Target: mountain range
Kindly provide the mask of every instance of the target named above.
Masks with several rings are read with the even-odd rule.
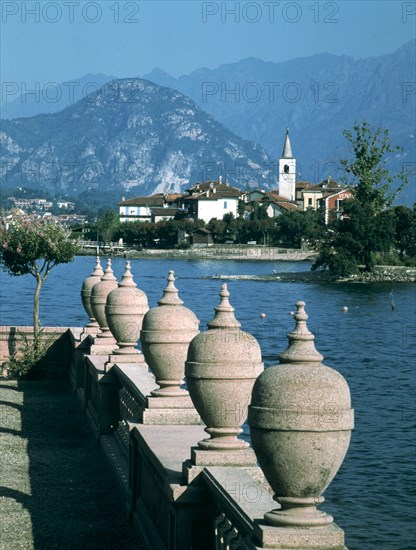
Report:
[[[9,187],[17,186],[40,187],[52,193],[59,192],[75,196],[88,189],[98,189],[102,191],[113,191],[117,194],[144,195],[160,192],[178,192],[189,186],[190,182],[217,178],[224,175],[224,180],[243,186],[254,180],[267,187],[272,180],[272,168],[268,166],[270,159],[261,147],[237,136],[202,110],[190,99],[179,92],[142,79],[124,79],[108,82],[100,90],[56,113],[2,121],[2,129],[0,133],[1,179]]]
[[[269,62],[251,58],[212,69],[202,68],[176,79],[160,69],[155,69],[142,78],[158,85],[153,91],[166,99],[169,92],[178,102],[179,113],[185,96],[193,100],[190,117],[198,116],[207,137],[210,132],[210,124],[216,124],[217,134],[209,143],[217,143],[222,132],[222,149],[211,150],[216,162],[222,162],[231,184],[240,179],[241,186],[251,182],[266,187],[275,186],[276,174],[271,174],[270,168],[280,155],[286,126],[290,128],[292,148],[297,161],[299,179],[318,181],[329,175],[338,180],[340,176],[338,160],[349,155],[348,145],[342,134],[344,129],[351,128],[355,121],[367,120],[375,126],[389,129],[391,141],[403,147],[403,151],[389,157],[386,164],[394,171],[403,167],[415,177],[415,41],[410,41],[391,54],[361,60],[326,53],[279,63]],[[97,98],[101,95],[97,88],[114,77],[104,75],[85,75],[73,89],[78,91],[71,103],[68,92],[57,105],[42,98],[36,103],[30,95],[24,103],[20,97],[2,107],[0,116],[7,118],[43,112],[59,111],[65,104],[91,117],[91,109],[102,107],[99,101],[87,100],[90,108],[85,111],[75,103],[88,83],[98,83],[90,97]],[[133,170],[127,177],[138,180],[141,193],[167,186],[177,189],[191,182],[196,169],[174,173],[157,168],[157,161],[174,169],[183,169],[185,165],[179,161],[172,163],[172,149],[168,159],[162,146],[155,153],[156,163],[146,169],[139,163],[143,174]],[[17,127],[40,128],[33,133],[53,142],[55,130],[68,116],[64,110],[49,118],[35,118],[36,122],[2,122],[3,131],[13,142],[12,148],[19,144]],[[152,125],[144,125],[140,132],[128,132],[123,136],[124,146],[132,138],[127,157],[133,159],[132,151],[149,142],[147,133],[155,138],[156,133],[164,143],[166,126],[157,127],[160,120],[152,113]],[[245,166],[262,166],[261,174],[251,172],[244,178],[235,173],[235,152],[228,156],[226,142],[231,139],[245,153],[239,157]],[[409,184],[399,199],[409,204],[415,201],[415,188]],[[77,142],[93,141],[97,152],[104,145],[74,132]],[[177,150],[178,154],[194,155],[195,148]],[[130,107],[122,105],[120,119],[127,117]],[[106,188],[117,188],[110,175],[105,182]],[[108,126],[107,139],[118,141]],[[100,158],[104,171],[112,163]],[[88,178],[84,177],[76,189],[82,189]],[[237,136],[260,145],[239,142]],[[120,181],[118,186],[127,189],[126,180]],[[136,79],[125,79],[121,82],[140,82]],[[113,117],[107,109],[101,115]],[[174,112],[176,107],[168,100],[168,104]],[[203,118],[203,111],[214,117]],[[88,127],[89,135],[95,132]],[[211,159],[209,151],[205,156]]]

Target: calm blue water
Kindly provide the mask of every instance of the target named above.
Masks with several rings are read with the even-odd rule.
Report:
[[[278,354],[287,347],[286,333],[294,327],[289,311],[295,310],[295,302],[300,299],[306,302],[310,329],[316,334],[316,346],[325,358],[325,363],[342,373],[350,385],[356,424],[347,456],[340,471],[326,492],[325,510],[333,514],[336,522],[345,530],[349,550],[411,550],[416,548],[416,437],[415,422],[416,368],[415,285],[407,284],[394,286],[395,311],[391,311],[389,296],[391,285],[375,284],[332,284],[229,281],[230,298],[243,329],[255,335],[259,339],[266,367],[275,364]],[[132,271],[138,286],[147,293],[150,306],[155,306],[165,285],[168,269],[174,269],[177,276],[176,284],[186,305],[196,313],[203,329],[213,316],[221,281],[202,278],[214,274],[256,274],[310,269],[306,263],[285,263],[148,260],[132,260]],[[79,257],[73,263],[54,267],[41,293],[41,320],[44,325],[82,326],[87,320],[80,301],[80,290],[83,279],[91,273],[94,263],[93,257]],[[31,276],[12,278],[1,272],[1,289],[0,324],[17,325],[31,324],[31,304],[34,285]],[[113,261],[115,274],[119,279],[123,271],[124,260]],[[349,307],[348,313],[341,312],[344,305]],[[266,313],[266,319],[259,318],[262,312]]]

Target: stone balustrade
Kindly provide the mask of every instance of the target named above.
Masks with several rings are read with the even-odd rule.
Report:
[[[132,346],[131,329],[119,325],[112,346],[100,344],[99,340],[111,341],[108,331],[115,319],[103,319],[103,313],[122,315],[124,325],[129,321],[128,305],[131,301],[135,338],[139,338],[148,301],[133,284],[128,264],[124,280],[117,288],[108,276],[95,294],[100,309],[94,317],[94,308],[86,308],[88,323],[84,330],[70,330],[72,350],[70,378],[73,389],[98,442],[108,460],[118,484],[129,519],[135,526],[145,548],[150,550],[261,549],[346,550],[343,531],[332,521],[332,517],[316,508],[323,500],[322,493],[336,474],[347,450],[353,421],[348,385],[340,374],[324,365],[306,324],[305,304],[298,301],[294,329],[289,335],[289,346],[280,356],[280,364],[263,370],[259,345],[252,336],[242,331],[230,303],[226,285],[221,286],[220,299],[207,331],[199,333],[196,318],[179,301],[172,271],[159,306],[148,311],[143,322],[143,354]],[[308,401],[312,384],[333,408],[329,419],[316,415],[315,404]],[[241,427],[246,419],[247,405],[253,448],[240,438]],[[94,293],[94,287],[85,284],[82,299],[88,301],[88,292]],[[95,318],[106,334],[103,338],[96,330]],[[182,332],[175,319],[175,311],[184,324]],[[181,345],[177,348],[171,334],[178,334]],[[106,308],[103,299],[105,292],[111,297]],[[224,345],[222,330],[226,332],[227,341]],[[116,296],[123,296],[121,308]],[[187,387],[181,383],[184,373]]]

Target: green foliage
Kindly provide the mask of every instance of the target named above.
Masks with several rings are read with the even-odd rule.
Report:
[[[397,174],[391,174],[384,164],[386,154],[396,152],[401,149],[390,144],[388,130],[374,129],[365,121],[354,125],[353,131],[345,130],[343,135],[351,143],[353,156],[352,160],[346,159],[340,161],[347,175],[346,180],[354,190],[354,199],[344,202],[344,214],[342,219],[332,219],[317,246],[319,254],[312,269],[328,269],[335,275],[348,275],[357,272],[362,265],[366,271],[372,271],[377,259],[394,257],[394,248],[398,247],[402,259],[406,253],[411,256],[415,251],[415,225],[414,212],[405,207],[389,208],[397,194],[409,180],[403,170]],[[395,181],[399,184],[394,191]]]
[[[253,221],[261,220],[265,220],[269,218],[269,216],[267,212],[268,205],[266,204],[262,204],[256,201],[251,204],[253,204],[252,211],[250,215],[250,219]]]
[[[106,209],[101,212],[97,222],[97,229],[99,236],[103,241],[108,242],[112,242],[119,228],[120,223],[118,214],[112,209]]]
[[[323,209],[316,211],[309,209],[305,211],[287,211],[281,214],[277,220],[276,237],[283,245],[294,247],[300,247],[303,241],[313,244],[317,241],[321,239],[325,225]]]
[[[395,226],[395,238],[397,247],[399,251],[400,259],[404,260],[406,256],[409,258],[416,258],[416,205],[411,209],[402,205],[400,206],[396,206],[393,211]]]
[[[35,346],[39,344],[39,332],[40,328],[39,311],[39,302],[41,287],[53,267],[61,263],[67,263],[72,260],[77,251],[77,244],[69,239],[69,232],[60,225],[45,220],[35,221],[15,217],[8,227],[4,222],[0,226],[0,264],[5,271],[14,276],[30,274],[36,279],[36,285],[34,297],[33,323],[35,335]]]
[[[61,226],[57,224],[43,220],[37,221],[27,221],[16,217],[8,228],[4,223],[0,226],[0,265],[10,274],[16,276],[30,274],[35,277],[40,274],[44,274],[45,278],[51,269],[59,263],[66,263],[72,260],[77,250],[77,244],[70,240],[68,231]]]
[[[374,129],[366,121],[354,124],[353,131],[346,130],[342,133],[352,146],[353,159],[344,159],[339,162],[348,176],[343,181],[355,188],[355,198],[366,206],[369,212],[373,214],[391,205],[397,194],[409,180],[404,170],[397,174],[391,174],[384,164],[386,154],[399,152],[401,147],[391,145],[389,141],[389,130],[380,128]],[[396,181],[400,183],[394,191],[393,185]]]
[[[190,242],[185,240],[181,240],[178,244],[177,247],[178,249],[183,250],[187,250],[191,248],[191,246]]]
[[[45,356],[52,341],[52,337],[48,338],[44,335],[42,328],[32,339],[27,333],[16,333],[15,349],[3,366],[5,377],[10,378],[20,378],[28,375],[41,361]]]
[[[372,216],[368,214],[367,207],[356,200],[351,200],[344,203],[345,217],[330,224],[324,233],[319,245],[319,255],[314,264],[312,269],[324,269],[329,268],[334,275],[346,276],[357,272],[360,265],[363,265],[366,271],[372,271],[374,264],[374,254],[378,252],[388,252],[394,244],[394,221],[390,211],[384,211]]]

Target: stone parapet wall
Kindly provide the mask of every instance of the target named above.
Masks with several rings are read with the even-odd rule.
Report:
[[[72,353],[71,339],[80,332],[81,329],[65,327],[44,327],[42,330],[42,339],[48,343],[48,350],[45,357],[42,361],[41,367],[51,372],[55,369],[57,371],[66,372],[70,364]],[[26,339],[31,342],[34,336],[33,326],[0,326],[0,369],[14,351],[16,351],[23,346]]]

